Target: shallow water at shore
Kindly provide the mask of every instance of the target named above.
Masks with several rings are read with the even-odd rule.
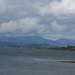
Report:
[[[37,50],[33,49],[16,49],[8,48],[10,49],[6,48],[0,48],[0,75],[75,75],[75,63],[71,63],[70,61],[75,61],[75,51],[64,51],[48,50],[41,50],[35,49]],[[69,61],[70,62],[65,62],[65,61]]]

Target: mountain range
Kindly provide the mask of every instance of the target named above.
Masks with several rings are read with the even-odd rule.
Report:
[[[62,38],[55,41],[61,44],[61,46],[65,46],[70,45],[75,46],[75,40],[72,39]]]
[[[75,40],[65,38],[61,38],[61,39],[55,41],[46,39],[40,36],[24,36],[20,37],[0,37],[0,43],[9,42],[19,43],[26,44],[34,44],[32,45],[36,44],[37,46],[37,44],[44,45],[57,46],[65,46],[70,45],[74,46],[75,44]]]

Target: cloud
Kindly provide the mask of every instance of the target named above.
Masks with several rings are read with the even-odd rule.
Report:
[[[14,36],[16,32],[19,34],[20,33],[20,34],[23,34],[23,35],[29,33],[29,32],[31,33],[31,31],[36,31],[35,27],[36,27],[39,21],[38,18],[29,18],[29,17],[23,18],[16,21],[13,21],[12,20],[6,23],[1,24],[1,26],[0,26],[0,32],[2,35],[3,33],[10,34],[10,35],[13,33],[14,33],[13,36]],[[17,31],[18,31],[18,32]],[[17,34],[16,34],[17,35]]]
[[[75,1],[73,0],[0,0],[0,36],[18,36],[35,35],[39,35],[48,39],[54,39],[52,40],[58,39],[63,37],[74,38],[75,32]]]
[[[22,12],[18,12],[17,15],[20,16],[24,16],[28,14],[26,11],[20,11]]]
[[[65,25],[58,25],[56,21],[53,22],[49,24],[51,25],[51,26],[54,31],[57,32],[63,31],[67,28],[66,27]]]
[[[0,13],[2,13],[6,11],[6,7],[4,1],[5,0],[0,0]]]
[[[62,16],[66,15],[75,14],[75,7],[74,9],[75,5],[75,0],[61,0],[60,2],[56,0],[53,1],[47,5],[46,5],[43,7],[38,8],[40,9],[40,14],[43,15],[48,15],[61,16],[62,14]]]
[[[32,35],[30,34],[35,35],[40,35],[44,33],[45,34],[46,34],[47,28],[48,27],[43,24],[40,24],[40,19],[37,17],[31,17],[33,18],[29,17],[25,17],[27,18],[23,18],[16,21],[11,20],[11,21],[4,23],[0,25],[0,35],[7,36],[17,36],[15,37],[22,35],[23,36],[28,35]]]
[[[34,34],[40,35],[44,35],[42,36],[48,35],[52,35],[53,33],[53,36],[55,32],[57,34],[56,37],[58,34],[59,33],[62,31],[62,32],[67,28],[65,26],[57,25],[59,24],[55,21],[51,23],[48,25],[44,24],[40,24],[41,19],[40,19],[37,17],[29,18],[31,17],[25,17],[27,18],[23,18],[16,21],[12,21],[12,20],[8,22],[1,24],[0,29],[0,34],[5,34],[2,36],[10,35],[8,36],[13,36],[26,35],[31,34],[29,35],[33,34],[36,35]]]

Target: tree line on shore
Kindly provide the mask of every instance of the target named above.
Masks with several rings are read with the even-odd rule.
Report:
[[[75,46],[67,45],[67,47],[48,47],[36,48],[39,49],[46,49],[57,50],[75,50]]]

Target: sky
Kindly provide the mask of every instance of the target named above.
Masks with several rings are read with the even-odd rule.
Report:
[[[0,36],[14,37],[25,36],[29,36],[38,35],[43,37],[47,39],[56,40],[62,38],[64,38],[75,39],[75,0],[0,0]]]

